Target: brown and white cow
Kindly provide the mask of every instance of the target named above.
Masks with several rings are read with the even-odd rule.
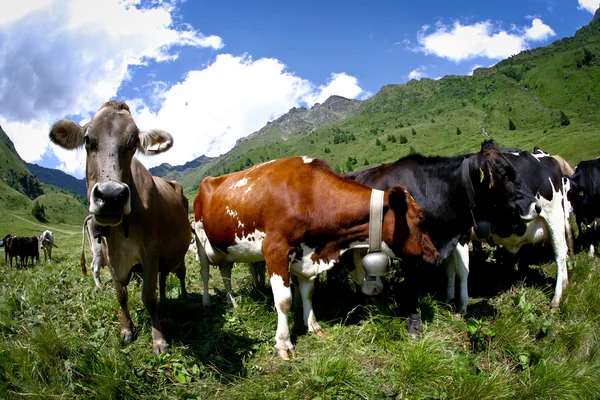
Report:
[[[52,231],[45,230],[39,237],[38,239],[42,248],[44,252],[44,257],[47,262],[51,261],[52,251],[53,247],[58,247],[55,243],[55,239]]]
[[[94,223],[101,227],[107,248],[108,265],[121,309],[121,335],[126,342],[133,341],[133,324],[127,306],[128,295],[126,287],[130,279],[133,267],[141,267],[143,279],[142,300],[151,318],[154,353],[166,352],[168,347],[157,313],[156,294],[157,274],[184,268],[184,259],[190,240],[190,231],[187,216],[188,203],[179,184],[152,176],[134,155],[137,150],[149,155],[156,154],[169,150],[173,142],[171,135],[161,130],[140,131],[134,121],[127,105],[119,101],[106,102],[88,123],[82,126],[70,120],[61,120],[54,124],[50,131],[50,139],[56,144],[66,149],[86,148],[86,177],[89,207]]]
[[[275,348],[280,358],[287,359],[295,354],[289,331],[287,315],[293,302],[289,283],[290,272],[298,277],[304,312],[304,321],[310,331],[322,336],[323,332],[315,317],[312,307],[313,280],[319,273],[329,270],[346,250],[366,247],[369,235],[369,227],[371,188],[340,176],[332,171],[324,161],[308,157],[295,157],[258,164],[249,169],[215,178],[209,177],[203,180],[194,202],[195,227],[200,243],[198,247],[204,278],[208,275],[209,262],[230,270],[233,262],[266,261],[278,316]],[[384,192],[382,240],[384,249],[397,257],[412,256],[435,262],[438,254],[429,237],[422,229],[424,215],[422,210],[401,184]],[[359,263],[352,277],[363,285],[363,291],[370,295],[381,293],[381,281],[375,286],[360,264],[360,257],[355,257]]]

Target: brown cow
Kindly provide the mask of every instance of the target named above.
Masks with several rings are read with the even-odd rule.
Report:
[[[198,248],[204,277],[208,275],[208,262],[230,270],[232,262],[245,262],[266,261],[278,316],[275,349],[283,360],[295,355],[294,347],[290,339],[287,316],[292,300],[289,279],[289,271],[298,276],[304,311],[304,321],[310,332],[323,335],[312,308],[313,279],[321,272],[329,270],[338,261],[341,254],[350,248],[357,255],[360,247],[365,248],[369,234],[369,225],[371,188],[340,176],[332,171],[324,161],[307,157],[295,157],[258,164],[247,170],[215,178],[209,177],[202,181],[194,203],[196,233],[200,242]],[[401,184],[384,193],[382,238],[384,250],[394,256],[416,256],[434,263],[438,255],[429,237],[421,228],[424,217],[423,211]],[[381,292],[381,285],[373,285],[375,278],[365,274],[360,257],[356,256],[358,264],[352,277],[363,285],[363,291],[372,296]]]
[[[107,249],[108,262],[118,300],[121,307],[121,335],[126,342],[133,341],[133,324],[127,306],[127,286],[134,266],[141,267],[143,279],[142,300],[151,318],[154,353],[158,354],[167,351],[168,347],[157,313],[156,294],[157,274],[173,270],[185,274],[184,259],[191,235],[187,215],[188,203],[179,184],[152,176],[134,155],[137,150],[149,155],[167,151],[173,144],[172,135],[160,130],[140,131],[134,121],[127,105],[119,101],[109,101],[103,105],[90,121],[82,127],[70,120],[62,120],[54,124],[50,131],[50,139],[56,144],[66,149],[74,149],[85,146],[86,152],[86,180],[88,191],[89,210],[93,217],[94,223],[101,227]]]

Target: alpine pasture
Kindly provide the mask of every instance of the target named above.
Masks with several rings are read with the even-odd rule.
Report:
[[[186,256],[188,301],[179,299],[179,280],[171,274],[167,281],[167,299],[159,302],[159,313],[171,350],[157,357],[151,351],[151,322],[141,300],[141,286],[134,276],[129,286],[129,305],[135,328],[135,340],[128,345],[119,338],[119,308],[107,269],[102,269],[103,290],[96,290],[91,275],[82,276],[80,264],[82,223],[87,211],[82,200],[50,185],[41,185],[22,163],[4,132],[0,130],[0,235],[31,236],[50,229],[54,234],[56,246],[51,263],[40,262],[28,269],[12,268],[0,261],[0,398],[285,399],[596,399],[600,396],[600,260],[581,252],[569,259],[569,282],[558,310],[549,310],[557,270],[549,246],[527,246],[516,259],[500,249],[485,246],[482,252],[472,253],[469,281],[470,304],[466,316],[457,316],[452,305],[444,304],[443,270],[432,267],[429,294],[420,298],[423,337],[408,337],[403,299],[405,288],[401,265],[394,265],[385,276],[386,291],[380,296],[366,299],[344,275],[320,276],[314,295],[314,311],[327,337],[306,334],[300,307],[294,307],[290,326],[298,357],[290,361],[279,360],[272,346],[277,320],[270,288],[254,288],[247,264],[233,268],[233,287],[238,306],[234,308],[226,301],[219,271],[211,268],[212,308],[203,309],[200,266],[191,253]],[[274,121],[265,131],[241,142],[226,155],[185,171],[163,171],[167,178],[180,181],[192,201],[202,177],[238,170],[264,160],[302,154],[323,158],[341,172],[392,161],[414,151],[429,155],[447,155],[475,151],[488,134],[504,147],[519,147],[532,152],[534,144],[553,154],[560,154],[572,164],[599,156],[600,19],[580,29],[575,36],[542,48],[521,53],[490,68],[476,70],[473,77],[447,77],[387,86],[340,121],[297,134],[288,134],[284,142]],[[92,258],[85,240],[88,269]]]

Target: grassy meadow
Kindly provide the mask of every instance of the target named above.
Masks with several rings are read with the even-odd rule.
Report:
[[[320,279],[315,292],[315,311],[326,332],[326,339],[306,334],[300,310],[297,306],[289,318],[298,358],[288,362],[277,359],[273,346],[277,319],[270,291],[254,288],[246,265],[234,267],[233,281],[239,307],[234,309],[225,302],[223,285],[218,270],[211,269],[212,309],[202,309],[200,267],[191,254],[187,255],[189,300],[178,299],[180,289],[175,275],[168,277],[167,299],[159,305],[159,314],[171,345],[170,352],[159,356],[152,354],[150,321],[140,298],[141,285],[134,278],[129,286],[129,302],[137,337],[130,345],[120,339],[119,307],[106,269],[102,270],[104,290],[95,290],[92,276],[82,276],[79,266],[81,231],[79,224],[41,224],[25,211],[0,211],[0,232],[24,235],[39,229],[53,229],[58,247],[51,263],[41,262],[27,270],[4,267],[0,279],[0,397],[6,399],[20,398],[267,399],[292,398],[315,399],[595,399],[600,395],[600,261],[581,253],[576,256],[560,310],[549,311],[556,267],[547,248],[533,248],[517,260],[491,248],[473,256],[470,283],[471,303],[467,317],[457,317],[451,307],[439,301],[443,296],[442,270],[431,269],[431,292],[420,300],[424,337],[415,340],[407,335],[402,300],[404,283],[398,266],[387,273],[387,293],[375,298],[365,298],[349,281]]]

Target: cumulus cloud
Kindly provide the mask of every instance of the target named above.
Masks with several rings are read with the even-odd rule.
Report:
[[[0,17],[0,124],[11,137],[19,153],[26,161],[34,162],[52,154],[60,160],[60,169],[80,177],[85,171],[85,151],[66,151],[48,143],[48,129],[51,123],[68,115],[80,124],[87,122],[105,100],[115,97],[120,87],[131,79],[131,67],[148,65],[157,62],[177,62],[177,47],[184,46],[217,50],[224,48],[221,37],[204,35],[188,25],[176,26],[173,21],[174,4],[164,1],[142,7],[139,0],[90,0],[83,2],[76,0],[33,0],[29,6],[21,5]],[[155,157],[144,157],[144,164],[151,166],[164,162],[177,165],[204,154],[215,156],[230,150],[237,140],[261,128],[266,122],[283,114],[294,106],[320,104],[333,94],[351,98],[365,98],[371,95],[361,89],[356,78],[342,72],[332,73],[325,85],[316,85],[290,72],[281,61],[271,58],[254,59],[249,55],[218,54],[211,62],[188,72],[175,84],[163,81],[161,77],[148,75],[152,80],[137,88],[139,98],[126,99],[140,129],[162,128],[174,135],[175,145],[170,151]]]
[[[590,13],[594,14],[597,9],[599,8],[599,4],[598,0],[578,0],[579,7],[577,8],[589,11]]]
[[[136,8],[141,1],[97,0],[36,0],[16,2],[10,7],[4,7],[0,19],[0,122],[11,136],[28,135],[28,142],[47,142],[47,130],[37,132],[26,127],[39,126],[40,121],[51,121],[65,115],[84,115],[107,99],[115,96],[120,85],[129,78],[129,67],[143,65],[151,61],[166,61],[176,59],[177,55],[172,49],[178,46],[191,46],[217,49],[223,47],[222,40],[216,36],[205,36],[187,26],[174,28],[171,13],[174,7],[165,1],[151,8]],[[39,146],[22,146],[16,144],[17,149],[24,159],[31,161],[38,160],[43,155]],[[9,127],[19,127],[17,131],[8,131]],[[22,139],[14,138],[15,143],[21,143]]]
[[[408,76],[410,80],[411,79],[415,79],[418,80],[422,78],[427,76],[425,72],[425,69],[427,69],[423,66],[419,66],[419,67],[411,71]]]
[[[173,135],[175,143],[172,149],[163,154],[152,157],[143,157],[145,165],[152,166],[165,162],[176,165],[202,155],[217,156],[231,149],[237,140],[263,127],[267,121],[279,117],[293,107],[303,104],[310,106],[322,102],[334,94],[352,98],[369,95],[359,87],[356,79],[344,73],[334,73],[326,85],[316,87],[310,82],[287,71],[285,65],[276,59],[266,58],[254,60],[249,55],[235,56],[221,53],[213,63],[203,70],[190,71],[184,80],[163,92],[164,101],[160,110],[155,113],[141,99],[133,100],[134,116],[140,129],[157,128],[165,129]]]
[[[544,40],[555,35],[554,31],[539,18],[533,18],[530,27],[520,28],[512,26],[510,32],[500,29],[490,21],[478,22],[471,25],[463,25],[457,21],[451,27],[441,23],[437,24],[434,32],[429,33],[431,27],[426,25],[418,32],[417,37],[419,44],[418,50],[426,54],[431,54],[451,60],[455,62],[481,57],[493,59],[500,59],[508,57],[528,48],[531,42]]]

